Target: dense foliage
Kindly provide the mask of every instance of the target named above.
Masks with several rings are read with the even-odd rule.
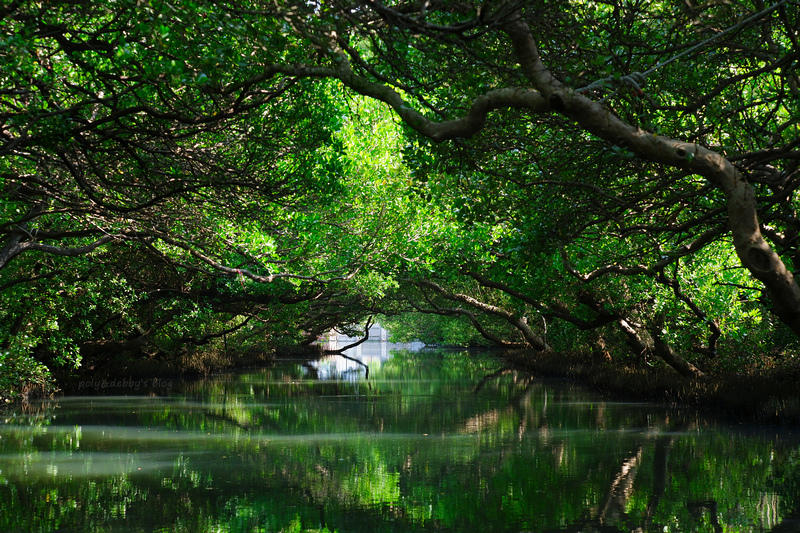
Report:
[[[796,212],[800,103],[798,3],[784,0],[771,5],[741,0],[726,3],[450,1],[345,2],[175,1],[44,2],[15,0],[0,10],[0,388],[48,384],[52,372],[97,371],[120,360],[186,361],[197,350],[238,355],[251,346],[310,344],[330,328],[344,328],[383,313],[399,335],[443,343],[484,343],[558,350],[592,348],[599,357],[663,360],[688,377],[709,367],[740,368],[793,353],[800,330],[800,288],[793,279],[800,227]]]

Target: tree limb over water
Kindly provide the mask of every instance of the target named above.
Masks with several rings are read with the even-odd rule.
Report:
[[[214,339],[251,315],[259,318],[235,333],[249,340],[255,330],[306,345],[331,328],[358,323],[377,313],[395,317],[412,310],[467,323],[481,342],[540,349],[628,344],[641,362],[658,353],[686,376],[698,376],[709,358],[747,343],[786,349],[800,336],[800,292],[793,271],[800,262],[800,220],[794,207],[800,183],[796,101],[800,96],[795,1],[753,8],[743,5],[664,6],[614,2],[598,4],[499,2],[239,2],[157,5],[121,0],[110,10],[100,5],[13,3],[2,10],[6,45],[0,53],[0,217],[0,284],[5,314],[0,346],[49,361],[81,361],[76,347],[98,335],[124,344],[146,330],[157,352],[179,353],[181,339]],[[707,359],[688,361],[687,350]],[[774,314],[795,337],[786,337]]]

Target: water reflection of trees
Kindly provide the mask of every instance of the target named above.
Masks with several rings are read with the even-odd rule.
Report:
[[[605,482],[595,483],[595,490],[605,486],[604,496],[587,505],[581,518],[558,529],[562,531],[665,531],[679,522],[679,530],[740,530],[789,531],[800,526],[796,503],[792,501],[800,482],[800,471],[789,458],[798,453],[790,446],[780,452],[767,439],[764,451],[746,445],[743,454],[727,432],[720,432],[719,437],[702,440],[691,437],[708,424],[696,413],[677,412],[661,420],[636,420],[636,415],[626,417],[623,426],[644,428],[624,452],[624,446],[619,448],[616,470],[610,470]],[[466,422],[465,429],[478,431],[500,426],[502,415],[516,414],[520,436],[528,426],[544,440],[549,439],[557,470],[562,467],[565,455],[571,454],[569,437],[559,439],[549,432],[547,395],[538,402],[530,401],[541,381],[520,379],[513,369],[506,368],[487,375],[475,390],[482,390],[490,381],[511,376],[521,389],[520,395],[512,396],[506,407],[477,415]],[[603,402],[596,409],[596,427],[607,430],[622,426],[608,418]],[[746,499],[741,496],[752,490],[753,478],[764,482],[757,485],[763,490],[770,486],[783,489],[776,492],[762,492],[759,498]],[[779,468],[772,470],[779,464],[787,465],[794,479],[776,479],[776,473],[784,472]],[[551,417],[563,424],[564,416]],[[540,410],[523,409],[536,404]],[[677,457],[669,459],[677,445]],[[788,451],[787,462],[781,461]]]
[[[465,370],[446,357],[425,361],[413,354],[385,366],[370,384],[348,382],[310,383],[301,368],[199,385],[154,408],[102,406],[100,421],[123,417],[131,427],[160,428],[156,438],[99,440],[89,426],[65,426],[58,408],[8,422],[0,440],[4,456],[23,462],[12,469],[5,458],[0,496],[0,530],[111,529],[127,524],[170,525],[170,530],[295,530],[384,531],[394,530],[587,531],[740,530],[785,530],[796,521],[799,454],[793,447],[768,438],[706,431],[709,423],[697,414],[595,402],[583,392],[562,384],[546,383],[511,369],[495,370],[494,363],[477,363]],[[166,449],[171,451],[169,466],[152,466],[146,476],[133,462],[127,470],[104,476],[70,475],[13,476],[12,471],[37,472],[36,465],[58,465],[56,452],[73,456],[97,450],[134,452],[140,456]],[[742,498],[755,490],[763,497]],[[413,375],[417,380],[394,379]],[[175,442],[163,444],[169,434]]]

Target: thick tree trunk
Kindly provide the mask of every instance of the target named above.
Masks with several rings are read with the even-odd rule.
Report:
[[[681,357],[665,342],[654,332],[651,332],[654,343],[654,353],[684,377],[696,379],[704,377],[704,373],[696,367]]]
[[[640,326],[636,326],[626,319],[620,316],[618,323],[626,337],[626,342],[635,355],[643,358],[650,354],[660,358],[682,376],[694,379],[703,377],[704,373],[675,352],[669,345],[658,336],[656,330],[648,331]]]
[[[600,103],[587,98],[559,82],[544,66],[529,28],[525,22],[518,18],[506,24],[505,30],[511,39],[517,59],[524,73],[553,109],[573,119],[586,130],[615,145],[626,147],[643,159],[686,170],[704,177],[724,193],[727,201],[729,224],[737,254],[741,262],[767,289],[773,304],[773,312],[800,337],[800,287],[781,259],[765,241],[760,230],[755,193],[740,171],[723,156],[697,144],[684,142],[647,132],[624,122]]]
[[[276,67],[276,72],[305,77],[334,76],[355,92],[387,103],[409,127],[437,142],[457,138],[471,137],[484,127],[487,114],[498,109],[523,108],[533,113],[558,112],[573,120],[585,130],[617,146],[624,146],[643,159],[684,170],[704,177],[726,196],[729,226],[737,254],[743,266],[766,287],[776,315],[800,337],[800,287],[781,259],[763,238],[759,225],[755,192],[739,170],[723,156],[695,143],[689,143],[648,132],[625,122],[615,115],[600,102],[594,101],[559,82],[544,65],[529,27],[521,18],[511,16],[503,27],[510,39],[520,68],[533,87],[502,88],[491,90],[475,99],[463,118],[438,122],[430,120],[407,103],[399,93],[389,86],[357,76],[349,65],[349,59],[343,52],[337,59],[338,67]]]
[[[644,332],[647,335],[645,339],[640,330],[632,325],[629,321],[620,317],[617,323],[624,334],[626,339],[626,343],[631,350],[633,354],[643,360],[649,355],[653,353],[653,345],[652,340],[649,335]]]

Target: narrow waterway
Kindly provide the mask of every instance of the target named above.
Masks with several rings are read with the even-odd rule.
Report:
[[[369,378],[363,366],[337,356],[313,363],[286,361],[262,370],[222,375],[198,382],[120,380],[82,384],[87,396],[65,397],[3,414],[0,429],[0,531],[230,531],[253,532],[514,531],[788,531],[800,506],[800,438],[792,430],[730,425],[694,412],[661,405],[610,402],[565,381],[540,379],[506,368],[490,355],[421,350],[368,359]]]

